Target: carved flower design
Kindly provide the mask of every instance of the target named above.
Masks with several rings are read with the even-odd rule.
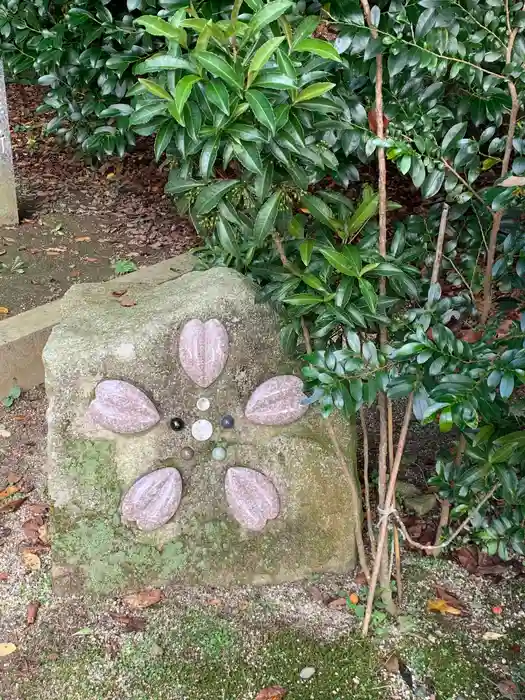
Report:
[[[179,471],[173,468],[163,468],[145,475],[138,479],[128,491],[121,504],[121,511],[124,522],[134,522],[139,529],[147,531],[155,530],[168,522],[175,514],[179,506],[182,495],[182,481]]]
[[[227,470],[225,481],[225,491],[228,504],[232,514],[239,524],[249,530],[258,531],[263,530],[268,520],[277,518],[280,512],[280,501],[276,488],[269,478],[259,471],[243,467],[232,467]]]
[[[199,387],[206,388],[212,384],[219,376],[224,368],[228,357],[229,345],[228,334],[221,322],[216,319],[210,319],[204,323],[198,319],[192,319],[185,324],[181,332],[179,343],[179,356],[181,364],[186,373]]]
[[[88,417],[102,427],[120,434],[126,434],[139,433],[149,429],[158,423],[160,419],[159,413],[150,399],[139,389],[126,381],[110,379],[101,381],[95,388],[95,397],[90,404],[87,411]]]
[[[121,511],[123,520],[143,530],[155,530],[173,518],[181,502],[183,486],[179,470],[165,467],[144,475],[133,484],[122,500]],[[140,433],[159,423],[160,417],[155,405],[140,389],[125,381],[109,379],[99,383],[95,390],[95,398],[88,407],[87,414],[99,425],[118,434]],[[278,492],[270,478],[261,471],[241,466],[229,466],[225,474],[224,491],[230,514],[243,528],[256,532],[262,531],[268,522],[279,516],[281,506]],[[218,319],[207,320],[191,319],[182,328],[179,340],[179,360],[184,371],[198,387],[207,388],[217,380],[224,368],[228,359],[229,343],[227,331]],[[299,420],[308,411],[301,379],[293,375],[281,375],[266,380],[253,391],[245,408],[245,417],[253,424],[264,426],[284,426]],[[201,418],[191,425],[192,438],[202,443],[211,438],[213,431],[210,421]],[[233,429],[234,418],[228,413],[221,418],[222,429]],[[218,446],[212,451],[213,457],[221,462],[226,459],[227,450]],[[210,409],[210,400],[202,396],[197,402],[197,407],[201,412]],[[174,430],[184,430],[185,416],[170,420]],[[181,451],[193,455],[194,451],[189,445]]]

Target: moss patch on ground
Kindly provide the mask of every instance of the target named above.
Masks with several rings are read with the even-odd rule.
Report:
[[[173,627],[164,626],[161,611],[150,618],[147,632],[127,637],[117,653],[109,654],[102,640],[86,637],[74,641],[74,647],[55,661],[44,663],[37,677],[20,685],[20,700],[33,700],[35,689],[45,684],[44,700],[129,700],[252,700],[260,689],[277,684],[287,688],[289,700],[348,700],[379,700],[385,697],[378,656],[372,645],[358,638],[344,638],[332,644],[318,642],[302,634],[280,630],[244,630],[216,615],[199,612],[185,613]],[[310,665],[317,671],[310,681],[300,680],[300,670]]]

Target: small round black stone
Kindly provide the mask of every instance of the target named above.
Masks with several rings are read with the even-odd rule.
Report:
[[[227,429],[232,429],[234,425],[234,420],[233,416],[229,415],[224,415],[220,420],[220,424],[222,428]]]
[[[184,422],[181,418],[172,418],[170,422],[170,427],[175,431],[179,431],[183,429],[185,425]]]

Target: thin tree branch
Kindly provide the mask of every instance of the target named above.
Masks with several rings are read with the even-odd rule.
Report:
[[[435,284],[438,282],[442,258],[444,241],[448,218],[449,208],[448,204],[444,203],[441,215],[438,236],[436,244],[436,249],[431,278],[431,284]]]
[[[360,418],[362,430],[363,456],[363,475],[365,495],[365,506],[367,525],[370,544],[372,555],[374,558],[376,555],[376,544],[372,516],[370,496],[369,471],[369,446],[368,431],[364,409],[363,405],[360,409]]]
[[[402,521],[397,511],[392,511],[391,514],[397,522],[407,542],[412,546],[420,550],[431,551],[436,549],[440,550],[449,546],[461,533],[465,529],[469,523],[477,514],[485,504],[494,494],[500,486],[499,481],[483,498],[472,512],[467,517],[456,530],[452,533],[450,537],[446,540],[438,545],[424,545],[412,539],[408,533],[406,527]]]
[[[492,271],[496,252],[498,236],[504,212],[503,208],[494,214],[487,255],[484,279],[483,300],[481,319],[481,324],[485,325],[490,314],[492,302]],[[507,83],[511,99],[511,109],[507,134],[505,151],[502,163],[501,178],[505,177],[509,169],[514,137],[520,105],[516,85],[509,79]],[[507,66],[511,62],[513,46],[518,30],[511,27],[510,18],[509,1],[505,0],[505,7],[508,35],[508,42],[506,54],[506,60]]]
[[[379,232],[378,248],[380,256],[385,257],[387,250],[387,180],[385,151],[383,147],[377,147],[379,210],[378,214]],[[387,476],[388,423],[387,419],[386,400],[384,393],[380,393],[378,399],[378,405],[380,425],[380,436],[378,462],[378,492],[380,509],[384,506]],[[379,139],[383,140],[385,136],[383,98],[383,56],[380,52],[376,57],[375,96],[376,132]],[[390,577],[388,559],[388,552],[385,548],[382,553],[377,554],[382,557],[381,574],[381,586],[383,602],[390,613],[395,614],[396,610],[390,588]],[[369,0],[360,0],[364,16],[373,38],[377,38],[379,32],[372,22]],[[387,343],[387,328],[381,324],[379,331],[380,348],[384,348]],[[383,275],[379,280],[379,296],[386,296],[386,279]]]
[[[484,207],[492,216],[493,213],[491,209],[478,193],[475,191],[465,178],[464,178],[449,164],[445,158],[442,158],[441,161],[444,164],[445,168],[455,175],[455,176],[470,192]]]
[[[381,566],[381,560],[382,554],[385,549],[388,527],[388,516],[393,503],[398,472],[405,447],[412,412],[414,396],[412,392],[409,396],[399,437],[393,468],[390,475],[389,483],[385,501],[385,507],[381,516],[380,527],[377,546],[377,555],[374,562],[374,566],[370,582],[366,609],[364,618],[362,631],[364,636],[368,634],[377,584]]]

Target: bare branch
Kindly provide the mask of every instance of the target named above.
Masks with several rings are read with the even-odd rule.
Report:
[[[364,407],[361,405],[360,412],[360,418],[362,430],[363,456],[363,475],[365,494],[365,507],[368,532],[372,554],[375,558],[376,548],[376,544],[372,516],[370,496],[369,471],[369,445],[368,432]]]
[[[438,236],[436,244],[436,249],[431,278],[431,284],[437,283],[438,281],[443,251],[444,238],[445,236],[448,218],[449,208],[448,204],[444,203],[441,215]]]

